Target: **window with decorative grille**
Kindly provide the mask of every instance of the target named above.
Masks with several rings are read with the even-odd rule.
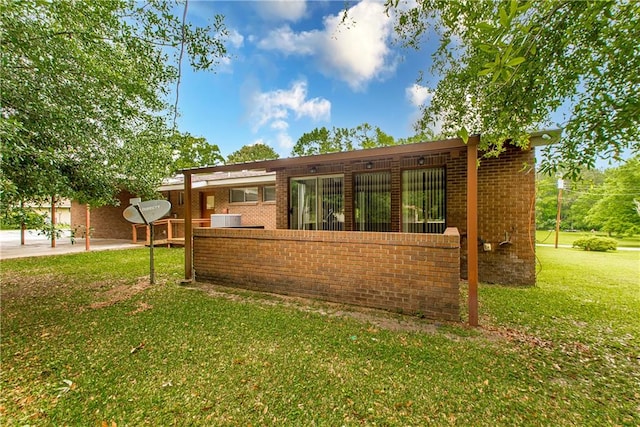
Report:
[[[445,169],[441,167],[402,171],[402,232],[421,233],[443,233],[446,227],[446,188]]]
[[[355,226],[356,231],[370,231],[387,232],[391,231],[391,174],[387,170],[382,172],[364,173],[355,175],[354,182],[354,204]]]

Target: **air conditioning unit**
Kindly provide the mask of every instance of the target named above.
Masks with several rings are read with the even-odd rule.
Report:
[[[212,214],[210,219],[211,223],[211,228],[224,228],[241,227],[241,214]]]

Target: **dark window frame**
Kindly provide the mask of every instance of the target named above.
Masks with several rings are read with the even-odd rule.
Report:
[[[254,187],[235,187],[229,189],[229,203],[256,203],[259,201],[258,192],[258,186]],[[237,194],[241,193],[243,195],[242,200],[234,200],[234,191]],[[255,197],[248,200],[247,195],[251,195]],[[253,191],[247,191],[251,189]]]

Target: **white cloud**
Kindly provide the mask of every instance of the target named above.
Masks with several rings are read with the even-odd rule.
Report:
[[[237,30],[233,29],[231,29],[227,37],[227,41],[235,48],[239,48],[243,46],[244,42],[244,36],[241,35]]]
[[[277,130],[285,131],[289,128],[289,124],[286,121],[282,120],[277,120],[273,122],[270,125],[272,129]]]
[[[306,1],[296,0],[297,1],[287,0],[271,0],[269,1],[261,1],[255,2],[256,8],[258,12],[264,19],[271,20],[284,20],[294,22],[302,18],[306,13]]]
[[[228,35],[224,37],[224,41],[228,51],[226,56],[219,58],[219,65],[216,71],[223,73],[233,73],[233,65],[234,59],[238,59],[234,55],[229,53],[232,49],[237,49],[241,48],[244,44],[244,38],[236,29],[231,29],[228,34]]]
[[[316,121],[329,121],[331,113],[331,102],[323,98],[314,98],[308,99],[307,83],[301,79],[292,83],[289,89],[281,89],[268,92],[263,92],[254,89],[248,103],[254,133],[266,126],[273,131],[277,146],[282,150],[289,151],[294,145],[294,141],[288,133],[290,121],[306,118]]]
[[[304,31],[296,33],[288,26],[283,26],[269,33],[267,37],[258,43],[258,47],[267,50],[276,50],[288,55],[292,54],[313,56],[317,59],[320,69],[326,74],[345,81],[354,90],[362,90],[373,78],[381,78],[386,74],[395,71],[396,62],[389,45],[393,32],[393,20],[384,13],[384,4],[370,0],[364,0],[349,9],[345,20],[342,13],[325,17],[323,22],[324,28],[320,30]]]
[[[265,50],[276,50],[286,54],[313,55],[317,48],[317,46],[322,44],[323,34],[317,30],[311,31],[305,31],[295,34],[287,24],[281,27],[270,32],[267,37],[258,42],[258,47]]]
[[[428,88],[414,83],[413,85],[405,89],[405,93],[408,99],[414,107],[420,107],[433,97],[433,92]]]
[[[291,89],[285,90],[281,89],[269,92],[257,92],[252,96],[251,105],[252,110],[251,115],[254,121],[254,130],[268,124],[282,129],[289,119],[290,113],[294,115],[296,119],[307,117],[314,121],[329,120],[330,116],[331,104],[327,99],[319,98],[307,99],[307,83],[304,81],[297,81],[292,84]]]
[[[405,89],[405,94],[411,105],[416,108],[409,116],[410,123],[414,124],[420,120],[422,116],[422,107],[430,103],[433,96],[433,91],[427,87],[415,83]],[[435,135],[439,135],[442,131],[443,122],[442,118],[438,118],[435,122],[430,124],[430,130],[434,132]]]
[[[279,147],[283,149],[289,150],[294,146],[294,142],[292,138],[288,133],[284,132],[279,132],[276,137],[277,141]]]

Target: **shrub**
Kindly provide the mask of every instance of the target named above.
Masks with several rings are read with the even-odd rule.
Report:
[[[594,236],[589,236],[578,239],[573,242],[573,247],[581,248],[587,251],[598,251],[605,252],[609,250],[617,250],[617,242],[613,239],[604,237]]]

